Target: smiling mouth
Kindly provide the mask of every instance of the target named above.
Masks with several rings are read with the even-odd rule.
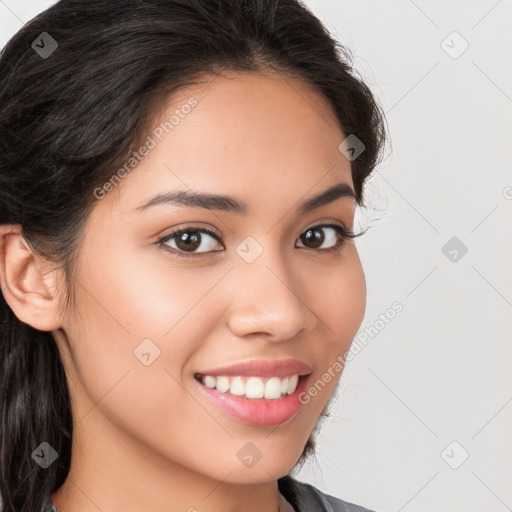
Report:
[[[193,376],[198,382],[211,389],[215,389],[220,392],[249,399],[256,399],[277,400],[294,393],[301,378],[306,377],[295,374],[284,377],[271,376],[269,377],[251,376],[225,376],[221,375],[217,376],[205,375],[197,373]]]
[[[194,378],[201,392],[215,407],[232,418],[245,424],[260,427],[272,427],[285,424],[298,414],[304,404],[299,398],[306,389],[311,373],[300,375],[291,373],[287,376],[282,367],[276,371],[281,372],[281,376],[269,374],[265,376],[259,375],[226,375],[216,369],[216,376],[199,373],[195,373]],[[260,373],[266,373],[265,369]]]

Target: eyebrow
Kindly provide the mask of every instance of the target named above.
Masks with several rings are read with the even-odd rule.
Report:
[[[247,215],[248,211],[247,206],[245,203],[234,197],[229,196],[178,190],[158,194],[133,210],[137,211],[144,210],[156,205],[166,204],[170,204],[183,207],[192,207],[203,208],[209,210],[219,210],[238,214]],[[356,198],[355,194],[351,187],[346,183],[339,183],[304,201],[298,206],[297,215],[303,215],[315,209],[344,197],[349,197],[355,200]]]

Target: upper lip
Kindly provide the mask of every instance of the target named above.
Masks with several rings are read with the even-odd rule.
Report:
[[[269,376],[284,377],[292,375],[309,375],[312,371],[312,367],[308,363],[295,359],[284,359],[280,360],[254,360],[238,363],[228,366],[205,370],[200,372],[202,375],[221,376],[258,376],[265,377]]]

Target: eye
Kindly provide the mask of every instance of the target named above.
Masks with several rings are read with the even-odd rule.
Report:
[[[341,250],[347,239],[356,237],[351,230],[345,228],[337,224],[331,223],[329,224],[322,224],[309,228],[300,235],[298,239],[302,243],[311,244],[314,246],[305,248],[319,249],[326,242],[327,246],[320,250],[327,252],[334,250]],[[327,229],[327,236],[324,234]]]
[[[220,236],[213,231],[205,228],[183,228],[174,231],[160,239],[156,243],[163,246],[167,250],[177,257],[196,257],[196,253],[189,253],[195,251],[201,253],[212,251],[220,240]],[[196,251],[200,247],[204,248],[204,251]],[[170,241],[174,246],[166,244]]]
[[[155,244],[161,246],[176,257],[185,258],[193,258],[198,257],[202,254],[214,252],[220,252],[220,250],[215,250],[215,246],[221,242],[221,235],[207,228],[191,227],[185,228],[177,229],[159,239]],[[303,245],[302,247],[328,253],[332,251],[340,251],[347,239],[356,237],[350,229],[345,228],[338,224],[330,223],[313,226],[302,233],[297,240],[304,244],[309,244],[310,246]],[[196,251],[202,247],[203,251]],[[327,247],[321,247],[326,243]],[[327,235],[323,234],[327,231]]]

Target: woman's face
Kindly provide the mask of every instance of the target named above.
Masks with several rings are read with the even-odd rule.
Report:
[[[314,228],[325,223],[353,228],[355,199],[344,193],[304,210],[310,199],[338,184],[353,189],[350,161],[337,149],[345,137],[322,95],[301,83],[275,75],[238,74],[181,90],[153,124],[133,171],[127,163],[121,181],[100,191],[85,230],[78,261],[76,315],[65,319],[62,330],[54,331],[68,372],[75,415],[74,456],[89,468],[98,457],[115,465],[117,474],[137,470],[141,476],[155,467],[185,471],[228,482],[257,483],[281,477],[293,467],[340,377],[340,363],[363,319],[366,297],[365,279],[353,239],[345,239],[332,227]],[[208,201],[208,209],[191,200],[187,205],[162,201],[141,209],[156,195],[175,193],[229,196],[244,205],[244,212],[228,207],[229,201]],[[251,361],[273,363],[296,359],[302,366],[258,366],[230,371],[215,369]],[[221,391],[232,384],[234,393],[264,393],[275,398],[249,398]],[[298,389],[286,398],[276,398],[293,387],[292,375],[311,373],[298,379]],[[158,241],[178,228],[184,232],[159,245]],[[210,375],[202,385],[195,375]],[[306,391],[317,382],[315,393]]]

